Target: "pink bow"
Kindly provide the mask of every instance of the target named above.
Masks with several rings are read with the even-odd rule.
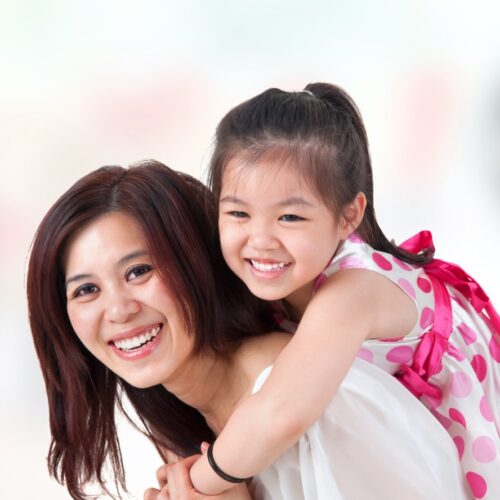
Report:
[[[479,313],[483,311],[487,314],[496,334],[500,335],[500,319],[489,298],[477,282],[457,265],[436,259],[423,266],[432,284],[435,296],[435,305],[433,328],[424,334],[415,352],[412,365],[403,365],[397,376],[408,389],[418,397],[426,395],[439,400],[441,392],[439,388],[428,382],[428,378],[440,371],[442,367],[441,359],[444,353],[450,350],[448,340],[452,330],[452,313],[450,295],[445,285],[453,287],[469,300],[475,310]],[[428,250],[434,253],[434,246],[431,233],[427,231],[422,231],[404,242],[399,246],[403,249],[413,253],[418,253]]]

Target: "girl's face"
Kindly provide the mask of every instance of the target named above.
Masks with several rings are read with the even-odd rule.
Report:
[[[118,212],[111,212],[95,220],[78,232],[71,240],[66,255],[65,268],[67,311],[74,331],[86,348],[100,361],[119,376],[135,387],[144,388],[161,383],[166,384],[187,368],[193,347],[192,337],[187,334],[175,297],[160,278],[154,267],[143,232],[133,218]]]
[[[249,165],[233,160],[226,166],[222,184],[219,213],[219,225],[221,245],[225,259],[232,270],[248,287],[254,295],[267,300],[286,299],[296,311],[303,313],[312,293],[315,280],[325,268],[334,254],[341,240],[347,238],[353,228],[343,220],[338,221],[320,198],[297,173],[295,167],[289,163],[275,162],[264,157],[257,164]]]

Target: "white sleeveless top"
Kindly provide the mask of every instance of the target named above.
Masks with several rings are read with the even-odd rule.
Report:
[[[461,470],[455,446],[446,431],[421,403],[390,375],[361,359],[356,359],[321,418],[316,421],[299,441],[282,455],[269,467],[253,479],[251,489],[255,500],[429,500],[434,499],[453,500],[470,499]],[[273,368],[268,366],[258,377],[253,390],[254,394],[261,388]]]

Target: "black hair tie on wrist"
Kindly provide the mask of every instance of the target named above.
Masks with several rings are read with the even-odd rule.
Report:
[[[215,461],[213,454],[213,443],[208,446],[207,455],[208,461],[211,467],[216,474],[220,477],[226,481],[233,483],[240,483],[246,480],[248,478],[238,478],[227,474],[219,467]]]

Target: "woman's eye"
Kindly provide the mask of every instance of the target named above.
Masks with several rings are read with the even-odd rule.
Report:
[[[99,290],[97,286],[93,284],[85,284],[80,286],[74,291],[73,296],[74,298],[81,297],[89,296],[89,295],[97,293]]]
[[[248,216],[248,214],[246,212],[242,211],[229,211],[228,214],[229,215],[232,217],[237,218],[247,218]]]
[[[137,265],[132,268],[127,272],[126,276],[128,280],[132,280],[144,275],[148,273],[152,270],[152,266],[150,265]]]
[[[289,222],[293,222],[306,220],[304,218],[293,214],[283,214],[279,219],[280,221]]]

